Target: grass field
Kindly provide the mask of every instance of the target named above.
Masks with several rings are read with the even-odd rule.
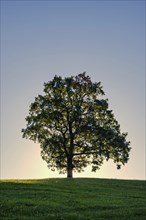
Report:
[[[27,180],[0,180],[0,219],[3,220],[7,219],[8,220],[54,220],[146,220],[146,181],[101,179],[63,179],[58,178],[58,179]]]

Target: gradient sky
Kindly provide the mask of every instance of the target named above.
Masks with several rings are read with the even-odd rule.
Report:
[[[109,99],[109,108],[113,110],[116,118],[121,126],[122,132],[128,132],[128,140],[130,140],[132,149],[130,155],[130,161],[121,170],[117,170],[115,165],[112,161],[104,164],[98,172],[92,173],[89,168],[83,173],[73,175],[76,177],[90,177],[109,178],[132,179],[145,179],[145,158],[145,92],[145,1],[36,1],[1,1],[1,178],[4,179],[66,177],[65,176],[50,172],[40,155],[40,146],[28,140],[22,139],[21,129],[26,127],[25,118],[28,114],[29,106],[36,96],[43,92],[43,83],[52,79],[55,74],[60,75],[64,77],[78,74],[85,71],[90,75],[92,81],[101,81],[107,98]]]

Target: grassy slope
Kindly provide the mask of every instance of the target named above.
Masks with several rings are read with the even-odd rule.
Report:
[[[33,219],[42,220],[92,220],[146,220],[146,181],[122,180],[98,179],[43,179],[41,180],[24,180],[0,181],[0,220],[7,219],[29,220]]]

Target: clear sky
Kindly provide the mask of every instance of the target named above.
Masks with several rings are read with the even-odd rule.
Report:
[[[113,111],[121,127],[122,132],[128,132],[128,140],[130,140],[132,149],[130,155],[130,161],[121,170],[117,170],[115,165],[112,161],[104,164],[98,172],[92,174],[89,168],[83,173],[73,175],[77,177],[121,178],[122,179],[145,179],[146,168],[145,157],[146,152],[145,147],[145,1],[1,1],[1,178],[4,179],[66,177],[55,173],[50,172],[46,163],[41,159],[39,145],[28,140],[22,139],[21,129],[26,127],[25,118],[28,114],[29,106],[36,96],[43,92],[43,83],[52,79],[55,74],[63,76],[76,75],[85,71],[89,74],[93,81],[101,81],[107,98],[109,99],[109,106]]]

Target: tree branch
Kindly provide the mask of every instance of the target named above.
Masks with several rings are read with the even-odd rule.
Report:
[[[92,151],[90,152],[86,152],[74,153],[73,156],[86,155],[95,154],[100,153],[96,151]]]

